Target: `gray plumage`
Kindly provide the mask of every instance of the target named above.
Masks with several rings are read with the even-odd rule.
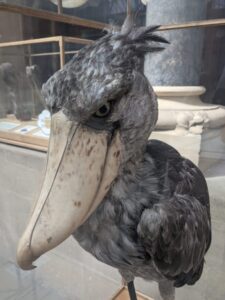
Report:
[[[174,299],[174,286],[192,285],[201,277],[204,261],[204,256],[210,244],[211,236],[209,202],[207,187],[204,177],[194,164],[181,156],[176,150],[164,143],[152,140],[148,141],[149,136],[156,124],[158,112],[157,107],[157,100],[152,88],[143,73],[144,57],[146,53],[162,50],[156,43],[167,42],[162,38],[156,35],[154,31],[157,27],[133,28],[119,32],[110,33],[95,43],[80,50],[68,64],[54,75],[49,80],[43,87],[43,94],[50,110],[54,113],[61,109],[71,119],[97,130],[119,130],[123,145],[122,162],[118,176],[111,186],[110,190],[100,205],[84,224],[77,229],[74,236],[83,248],[101,261],[118,269],[126,281],[133,280],[136,276],[159,282],[159,288],[163,299]],[[99,120],[95,116],[95,112],[107,102],[111,103],[111,111],[110,115]]]

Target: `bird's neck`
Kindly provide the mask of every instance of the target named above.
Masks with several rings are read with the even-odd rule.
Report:
[[[140,196],[146,199],[146,194],[149,200],[149,193],[146,192],[147,188],[150,192],[151,190],[156,192],[158,188],[157,183],[157,179],[155,175],[155,166],[154,162],[148,154],[145,151],[144,153],[134,156],[126,162],[121,171],[119,175],[112,186],[110,191],[106,198],[113,196],[113,198],[120,202],[125,198],[127,202],[131,201],[136,202]]]

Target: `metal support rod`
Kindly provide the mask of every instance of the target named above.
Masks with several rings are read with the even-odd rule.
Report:
[[[31,49],[31,45],[27,45],[28,59],[28,63],[30,67],[32,64],[32,60],[31,51],[32,53]]]
[[[63,12],[62,0],[57,0],[58,6],[58,14],[62,14]]]
[[[65,64],[65,45],[64,38],[62,37],[60,37],[59,42],[60,58],[60,68],[64,68],[63,67]]]
[[[128,288],[129,296],[130,296],[130,300],[137,300],[136,292],[135,289],[134,282],[132,281],[127,284]]]
[[[129,14],[129,17],[132,13],[132,2],[131,1],[133,0],[127,0],[127,17]]]

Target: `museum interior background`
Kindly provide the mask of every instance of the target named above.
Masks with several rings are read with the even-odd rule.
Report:
[[[120,277],[116,271],[98,262],[80,248],[72,238],[40,259],[37,270],[30,272],[22,272],[17,266],[15,260],[16,246],[32,206],[32,200],[39,190],[45,166],[49,134],[50,117],[40,93],[42,84],[71,58],[76,51],[104,35],[107,27],[120,26],[126,15],[126,0],[99,0],[79,1],[82,5],[75,7],[62,7],[56,5],[57,0],[9,0],[0,2],[0,185],[0,234],[2,238],[0,252],[0,299],[36,299],[58,300],[63,299],[94,299],[101,300],[110,299],[121,286]],[[154,87],[159,99],[159,119],[152,137],[165,141],[173,146],[199,166],[206,176],[211,197],[213,232],[213,242],[207,258],[203,277],[194,288],[185,287],[177,291],[178,299],[183,300],[189,299],[204,300],[212,299],[225,300],[225,287],[223,283],[225,274],[225,139],[225,0],[150,0],[146,7],[140,0],[133,0],[137,26],[161,24],[160,34],[171,42],[163,52],[146,57],[145,73]],[[156,300],[160,298],[155,284],[137,279],[137,289]]]

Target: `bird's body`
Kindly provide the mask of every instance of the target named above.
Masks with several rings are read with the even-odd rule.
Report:
[[[93,215],[73,234],[82,247],[96,257],[100,261],[119,269],[125,280],[129,281],[137,277],[162,282],[168,279],[177,286],[181,286],[185,284],[193,284],[201,277],[204,261],[204,254],[210,243],[210,225],[209,202],[206,183],[200,171],[194,164],[180,156],[177,151],[163,142],[153,140],[148,142],[146,150],[140,160],[131,161],[112,187],[109,193]],[[202,232],[207,232],[206,237]]]

